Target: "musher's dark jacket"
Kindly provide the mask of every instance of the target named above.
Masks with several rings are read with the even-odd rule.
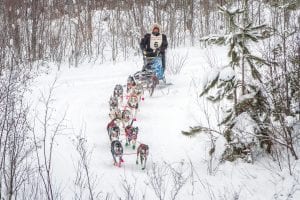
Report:
[[[150,48],[150,41],[151,35],[152,34],[148,33],[143,37],[145,38],[142,38],[140,43],[140,47],[144,52],[144,50],[148,52],[153,52],[153,49]],[[160,48],[159,46],[160,52],[161,54],[165,54],[165,51],[168,46],[167,38],[165,34],[162,34],[162,42]],[[160,32],[159,34],[161,34]]]

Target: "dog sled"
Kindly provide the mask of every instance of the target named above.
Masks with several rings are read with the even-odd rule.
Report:
[[[155,88],[159,85],[171,85],[168,83],[166,83],[164,72],[162,65],[162,57],[154,53],[149,53],[145,55],[144,56],[144,65],[141,71],[136,72],[133,77],[137,81],[146,89],[149,91],[151,97],[153,93]]]

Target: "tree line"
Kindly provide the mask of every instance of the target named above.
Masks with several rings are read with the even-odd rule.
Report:
[[[120,1],[104,0],[87,0],[83,1],[69,0],[0,0],[0,17],[1,21],[0,26],[1,31],[0,36],[0,45],[1,49],[0,54],[0,70],[4,69],[12,62],[19,64],[26,63],[31,67],[34,62],[40,60],[55,62],[59,65],[63,62],[67,62],[72,66],[78,66],[78,62],[88,58],[92,60],[100,58],[101,63],[108,60],[115,60],[122,58],[127,58],[138,51],[139,44],[139,39],[149,30],[150,26],[153,22],[157,22],[161,24],[169,39],[170,46],[175,47],[189,44],[194,45],[199,44],[199,39],[203,36],[213,33],[218,33],[226,30],[223,24],[224,18],[221,14],[217,12],[217,5],[223,5],[227,2],[224,0],[179,0],[181,1],[169,0],[160,1],[154,0],[124,0]],[[255,15],[254,10],[249,15]],[[252,8],[256,5],[253,3]]]

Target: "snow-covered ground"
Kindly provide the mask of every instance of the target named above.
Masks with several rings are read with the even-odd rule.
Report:
[[[190,126],[203,125],[215,128],[221,116],[220,108],[216,105],[212,105],[203,98],[197,97],[201,91],[202,83],[211,75],[211,66],[221,67],[227,63],[225,48],[217,48],[203,49],[198,47],[169,50],[169,55],[183,56],[188,54],[186,62],[180,73],[175,75],[167,72],[167,80],[174,84],[168,87],[156,90],[151,98],[145,94],[145,100],[141,102],[135,125],[139,127],[138,141],[149,145],[150,149],[149,161],[145,171],[135,164],[136,154],[130,147],[125,147],[124,162],[120,168],[114,166],[110,150],[110,144],[106,129],[107,124],[110,120],[108,115],[109,111],[108,101],[116,84],[125,85],[128,75],[132,74],[140,69],[142,65],[142,59],[139,55],[125,62],[98,64],[85,63],[76,68],[62,67],[61,71],[52,70],[48,73],[38,77],[33,83],[31,97],[33,113],[43,114],[40,100],[41,94],[47,94],[50,87],[56,79],[51,107],[53,111],[53,123],[59,121],[65,113],[64,128],[55,141],[53,163],[53,174],[56,184],[60,186],[65,199],[72,199],[74,192],[74,186],[75,172],[78,155],[75,144],[79,135],[86,138],[86,146],[90,152],[90,174],[93,180],[98,180],[94,190],[96,191],[110,194],[112,199],[119,197],[126,199],[124,184],[126,179],[133,187],[136,182],[134,199],[142,199],[144,194],[146,199],[157,199],[155,193],[150,184],[154,169],[159,169],[158,178],[165,177],[161,189],[167,193],[164,199],[171,199],[171,192],[175,191],[171,167],[178,171],[182,170],[182,176],[189,177],[176,199],[251,199],[255,200],[276,199],[300,199],[300,170],[299,163],[295,163],[294,176],[289,176],[287,170],[280,171],[278,166],[269,159],[261,157],[253,165],[241,162],[227,162],[219,164],[218,159],[224,148],[224,139],[216,134],[216,151],[210,163],[209,151],[211,146],[209,134],[201,133],[192,138],[182,135],[181,130],[188,130]],[[169,63],[175,58],[169,57]]]

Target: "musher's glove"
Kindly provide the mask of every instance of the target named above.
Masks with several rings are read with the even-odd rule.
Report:
[[[157,48],[154,53],[158,55],[160,52],[160,48]]]

